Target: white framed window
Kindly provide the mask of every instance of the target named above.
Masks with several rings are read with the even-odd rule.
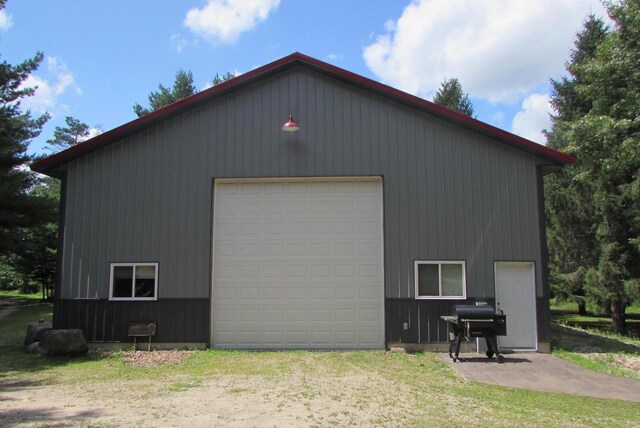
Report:
[[[466,299],[466,286],[465,261],[415,261],[415,293],[416,299]]]
[[[158,263],[111,263],[110,270],[110,289],[109,296],[110,300],[157,300],[158,270]]]

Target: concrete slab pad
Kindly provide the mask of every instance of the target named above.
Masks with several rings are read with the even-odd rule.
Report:
[[[609,399],[616,399],[640,402],[640,381],[632,379],[617,377],[589,370],[548,354],[526,353],[504,354],[504,363],[500,364],[493,359],[489,359],[481,354],[461,354],[463,361],[453,363],[446,353],[440,353],[440,358],[448,364],[457,373],[467,380],[509,387],[549,392],[555,392]]]

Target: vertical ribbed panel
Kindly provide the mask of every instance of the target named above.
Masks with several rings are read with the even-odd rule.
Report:
[[[130,323],[151,322],[157,324],[157,333],[151,342],[187,342],[206,343],[208,339],[208,329],[209,311],[208,299],[167,299],[149,302],[114,302],[106,300],[79,300],[61,299],[55,303],[57,315],[54,328],[75,328],[83,330],[86,340],[92,342],[130,342],[134,340],[128,336],[128,327]]]
[[[63,298],[108,298],[109,262],[159,262],[159,297],[164,298],[207,298],[210,292],[211,244],[211,178],[312,176],[382,176],[384,185],[385,292],[387,298],[414,298],[413,260],[466,260],[468,297],[482,299],[491,298],[495,294],[493,264],[497,260],[524,260],[536,262],[538,295],[542,295],[536,166],[541,161],[526,153],[395,102],[345,84],[302,67],[295,67],[212,101],[69,163],[68,171],[62,293]],[[291,113],[302,127],[298,133],[282,133],[280,126]],[[422,325],[434,322],[428,311],[420,316]],[[426,301],[426,308],[440,304]]]

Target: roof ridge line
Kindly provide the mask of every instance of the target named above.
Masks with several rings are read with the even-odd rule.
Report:
[[[575,162],[574,157],[516,135],[440,105],[339,67],[298,52],[295,52],[286,56],[175,102],[169,105],[119,126],[70,148],[34,162],[29,166],[33,171],[44,173],[50,172],[57,166],[110,144],[118,140],[162,121],[174,115],[196,106],[217,95],[221,95],[296,64],[302,64],[351,84],[433,114],[443,119],[537,155],[560,165]]]

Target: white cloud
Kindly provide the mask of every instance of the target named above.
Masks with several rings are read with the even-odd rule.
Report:
[[[175,48],[177,53],[181,53],[184,49],[190,46],[197,46],[199,42],[197,39],[193,39],[190,41],[179,33],[174,33],[169,38],[171,43]]]
[[[551,124],[550,114],[554,111],[550,103],[550,98],[549,94],[533,93],[522,102],[522,110],[515,115],[512,122],[512,132],[525,138],[540,144],[545,144],[546,140],[542,131],[545,129],[549,129]]]
[[[529,1],[497,0],[480,2],[476,0],[414,0],[404,10],[401,17],[385,24],[386,33],[377,36],[375,42],[364,48],[363,55],[367,66],[384,81],[409,92],[425,97],[431,96],[443,78],[453,76],[460,80],[465,91],[474,97],[484,98],[492,102],[513,102],[530,92],[532,88],[563,72],[576,32],[580,30],[584,19],[591,12],[604,16],[603,8],[598,0],[541,0]]]
[[[389,19],[385,22],[384,27],[387,32],[392,32],[397,30],[396,23],[393,19]]]
[[[499,125],[501,125],[503,124],[505,119],[505,114],[501,111],[497,111],[499,112],[494,113],[491,119],[492,119],[493,122]]]
[[[329,53],[326,58],[331,61],[335,61],[342,60],[344,59],[344,55],[341,54]]]
[[[183,50],[188,44],[187,40],[178,33],[177,33],[170,35],[170,40],[173,45],[175,46],[177,53],[181,53]]]
[[[31,75],[23,82],[22,87],[36,87],[36,91],[34,95],[30,97],[22,99],[21,103],[24,108],[39,114],[46,112],[52,109],[55,104],[56,97],[55,92],[52,86],[49,82],[34,75]]]
[[[25,109],[28,109],[37,114],[41,114],[46,112],[53,113],[57,110],[66,111],[65,104],[58,105],[58,100],[69,88],[73,89],[76,95],[82,95],[82,90],[74,82],[74,77],[72,73],[68,71],[66,64],[59,58],[55,57],[46,57],[47,73],[47,78],[43,78],[32,74],[22,83],[21,87],[37,87],[35,94],[33,96],[22,99],[21,104]]]
[[[12,17],[4,10],[0,10],[0,30],[5,31],[9,30],[13,24]]]
[[[280,0],[209,0],[203,8],[193,8],[187,12],[184,23],[191,31],[213,42],[232,43],[236,41],[241,33],[252,29],[260,22],[265,21],[271,11],[278,8]]]
[[[103,133],[102,129],[98,127],[93,127],[88,130],[88,135],[84,137],[80,137],[77,139],[81,142],[83,142],[90,139],[95,137]]]

